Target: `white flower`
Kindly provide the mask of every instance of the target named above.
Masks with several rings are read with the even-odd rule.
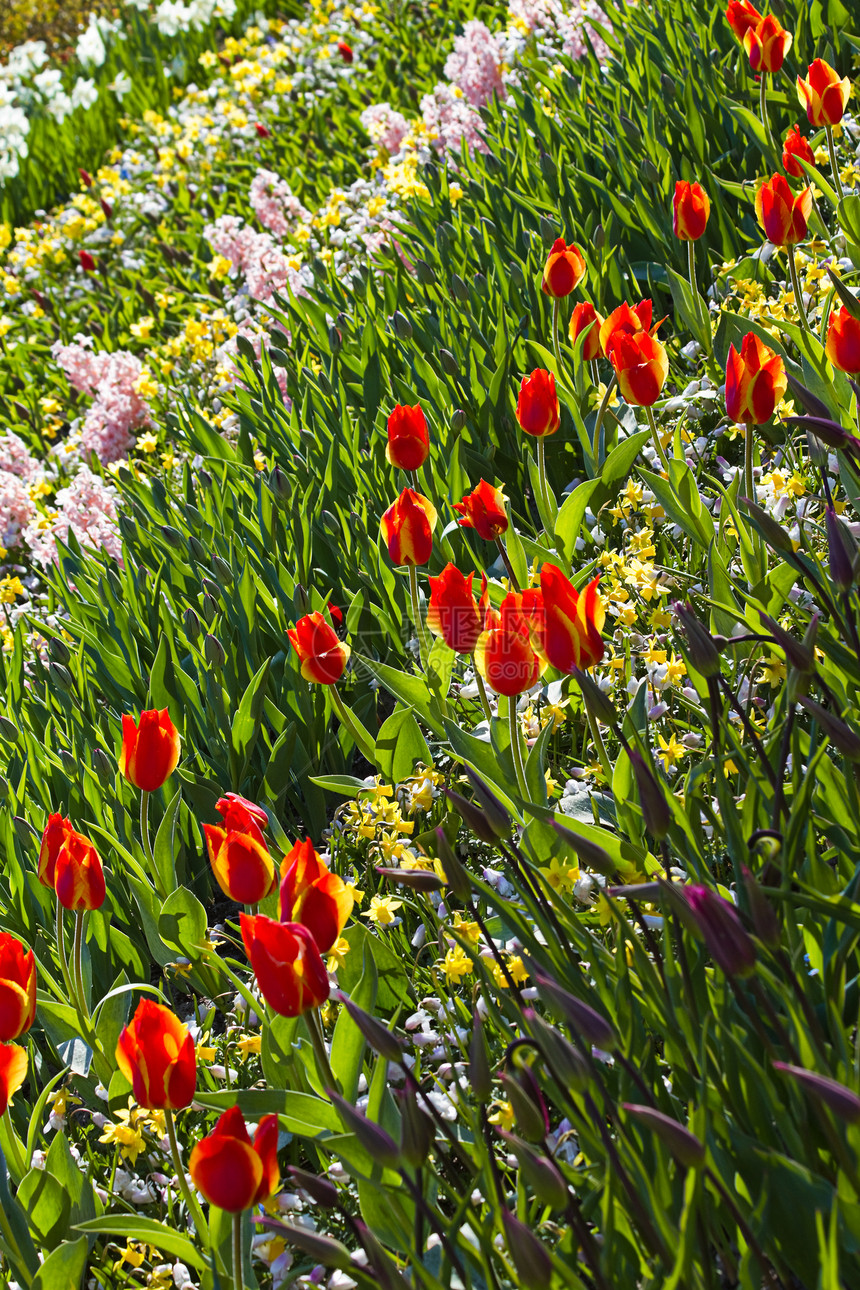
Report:
[[[80,107],[87,110],[98,101],[98,91],[93,79],[78,78],[71,92],[71,101],[73,109]]]
[[[74,106],[70,95],[64,91],[59,91],[47,104],[47,111],[60,125],[72,111]]]
[[[76,54],[82,65],[99,67],[103,65],[106,57],[106,49],[101,29],[95,15],[90,15],[89,25],[79,37],[76,46]]]
[[[53,98],[62,88],[62,75],[59,69],[49,68],[37,74],[33,79],[33,86],[47,99]]]
[[[130,76],[124,72],[119,72],[114,81],[109,84],[108,88],[121,99],[133,88],[133,82]]]

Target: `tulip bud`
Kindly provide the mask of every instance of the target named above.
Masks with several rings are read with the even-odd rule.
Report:
[[[682,893],[693,916],[694,921],[713,959],[727,976],[749,976],[753,971],[757,955],[755,945],[743,926],[734,906],[711,889],[700,885],[691,885],[683,888]]]
[[[281,1235],[288,1242],[306,1254],[317,1264],[347,1272],[354,1268],[351,1254],[342,1243],[331,1237],[317,1233],[306,1227],[269,1219],[260,1219],[260,1225]]]
[[[217,670],[223,667],[226,660],[226,653],[223,647],[216,637],[210,633],[206,635],[204,642],[204,653],[206,660],[212,668]]]
[[[830,1078],[794,1065],[777,1061],[773,1063],[775,1069],[795,1080],[816,1100],[824,1103],[840,1121],[855,1125],[860,1119],[860,1099],[855,1092],[838,1082]]]
[[[392,324],[396,335],[403,340],[408,340],[412,338],[413,334],[412,322],[399,310],[392,315]]]
[[[548,1125],[540,1094],[535,1085],[533,1077],[527,1081],[531,1087],[525,1088],[521,1079],[508,1072],[501,1074],[501,1082],[506,1096],[512,1107],[517,1124],[524,1138],[531,1142],[542,1142],[547,1135]],[[520,1077],[525,1074],[521,1070]],[[537,1092],[537,1100],[533,1094]]]
[[[492,1078],[480,1014],[476,1010],[473,1015],[473,1026],[469,1046],[469,1080],[474,1095],[479,1102],[487,1102],[492,1095]]]
[[[860,763],[860,738],[851,727],[829,710],[806,696],[800,696],[798,701],[821,727],[840,753],[854,763]]]
[[[295,1166],[287,1166],[287,1172],[297,1187],[303,1191],[317,1204],[323,1208],[328,1209],[339,1207],[339,1195],[338,1190],[328,1179],[314,1175]]]
[[[616,1035],[611,1025],[602,1015],[567,991],[550,978],[541,974],[536,974],[535,981],[539,995],[547,1008],[566,1022],[570,1028],[579,1034],[589,1043],[606,1052],[612,1052],[617,1045]]]
[[[557,225],[553,220],[541,215],[539,223],[539,228],[541,239],[546,246],[550,246],[555,242],[558,235],[558,230]]]
[[[593,870],[605,876],[612,877],[616,872],[616,867],[608,853],[601,847],[584,836],[578,834],[562,825],[556,820],[552,820],[551,824],[559,837],[573,852],[581,863],[586,869]]]
[[[661,87],[664,99],[673,99],[677,91],[677,86],[675,80],[664,71],[661,75]]]
[[[853,561],[848,549],[846,538],[846,531],[838,519],[834,508],[828,504],[825,514],[828,549],[830,579],[837,589],[844,592],[850,590],[854,582]]]
[[[59,751],[59,756],[67,774],[70,778],[74,776],[79,766],[79,760],[70,750],[62,748]]]
[[[762,532],[767,542],[775,549],[794,556],[794,548],[788,534],[777,521],[772,518],[768,513],[756,504],[753,500],[743,497],[742,500],[747,510]]]
[[[199,618],[193,608],[189,606],[184,613],[183,618],[183,622],[186,634],[191,641],[195,641],[201,633],[201,626]]]
[[[181,533],[175,527],[166,524],[160,526],[160,531],[167,545],[176,551],[184,545],[184,539]]]
[[[465,303],[469,298],[469,289],[467,284],[460,275],[453,273],[450,285],[451,294],[457,302]]]
[[[233,579],[233,571],[230,565],[220,556],[213,554],[211,558],[211,563],[214,571],[218,576],[221,581],[222,586],[228,587],[232,585]]]
[[[279,465],[275,465],[270,472],[268,479],[268,485],[279,503],[286,504],[291,500],[293,488],[289,478]]]
[[[51,661],[48,665],[48,671],[54,685],[61,690],[68,692],[72,691],[74,687],[73,679],[69,669],[61,664]]]
[[[109,785],[113,780],[115,772],[115,765],[108,756],[103,749],[97,747],[93,750],[92,757],[92,765],[101,783],[105,786]]]
[[[222,588],[212,580],[204,576],[202,579],[202,584],[204,591],[213,597],[216,601],[220,599],[222,595]]]
[[[650,158],[646,156],[642,158],[639,168],[639,177],[642,182],[654,184],[658,182],[660,177],[659,172]]]
[[[453,790],[447,789],[446,795],[450,804],[461,817],[472,833],[486,844],[493,845],[497,839],[496,835],[483,811],[473,803],[467,800]]]
[[[705,1162],[705,1148],[701,1141],[689,1130],[678,1122],[656,1109],[642,1105],[623,1103],[623,1108],[631,1117],[651,1130],[659,1137],[678,1163],[687,1168],[700,1168]]]
[[[403,1055],[402,1042],[379,1020],[350,1000],[342,991],[338,997],[369,1046],[386,1060],[397,1063],[401,1062]]]
[[[775,620],[762,613],[761,618],[762,623],[774,638],[777,644],[783,651],[790,666],[807,675],[814,671],[815,664],[813,650],[807,646],[805,642],[800,642],[788,632]]]
[[[439,352],[439,357],[441,365],[446,374],[455,377],[460,375],[460,367],[455,357],[449,350],[442,348]]]
[[[430,1116],[419,1107],[416,1095],[417,1086],[410,1076],[404,1089],[395,1093],[401,1116],[401,1131],[400,1154],[403,1161],[414,1170],[420,1168],[426,1161],[435,1139],[435,1128]]]
[[[471,880],[468,873],[456,855],[452,846],[442,826],[438,826],[435,830],[437,856],[443,867],[447,881],[456,897],[467,903],[471,901]]]
[[[455,432],[459,432],[465,427],[467,420],[467,413],[462,409],[455,409],[452,414],[451,419],[451,427]]]
[[[327,1090],[327,1095],[340,1116],[347,1132],[354,1133],[359,1145],[369,1153],[373,1160],[385,1166],[396,1167],[400,1158],[399,1146],[385,1129],[371,1121],[333,1090]]]
[[[499,799],[470,766],[466,765],[465,770],[474,792],[482,809],[488,825],[494,832],[494,840],[501,840],[510,837],[512,823],[510,815]]]
[[[523,1016],[530,1032],[537,1042],[551,1073],[564,1087],[577,1090],[584,1088],[588,1081],[591,1073],[585,1056],[554,1027],[532,1009],[527,1007],[523,1012]]]
[[[715,640],[696,616],[691,605],[676,601],[673,606],[675,614],[682,624],[687,640],[689,658],[693,667],[706,678],[718,677],[721,670],[719,644],[725,644],[725,638],[721,637]]]
[[[19,735],[18,729],[12,721],[6,716],[0,715],[0,735],[9,742],[17,742]]]
[[[19,841],[24,847],[31,847],[33,843],[34,839],[38,840],[39,835],[33,826],[24,817],[16,816],[13,819],[13,825]]]
[[[514,1135],[499,1129],[499,1135],[517,1158],[521,1176],[538,1200],[556,1210],[562,1210],[566,1208],[569,1198],[568,1189],[563,1177],[554,1163],[548,1158],[535,1152],[528,1144]]]
[[[780,923],[775,912],[756,879],[747,866],[741,865],[741,871],[744,891],[746,896],[751,920],[755,934],[767,947],[774,948],[779,945],[781,937]]]
[[[211,626],[217,616],[218,608],[216,601],[209,594],[204,594],[201,604],[201,610],[207,626]]]
[[[552,1274],[552,1262],[549,1254],[541,1242],[528,1226],[518,1220],[509,1210],[505,1209],[502,1216],[506,1239],[511,1256],[522,1284],[532,1290],[543,1290],[550,1285]]]
[[[435,283],[436,279],[435,271],[427,261],[419,258],[415,264],[416,275],[419,282],[423,285],[431,285]]]
[[[589,713],[604,725],[614,727],[617,721],[617,713],[614,705],[609,697],[588,673],[580,669],[574,669],[572,674],[576,680]]]
[[[123,513],[118,516],[118,526],[122,535],[127,541],[131,541],[135,539],[137,534],[137,526],[134,519],[129,515]]]
[[[539,161],[541,172],[550,185],[557,186],[558,180],[558,168],[553,157],[547,152],[542,150],[540,154]]]
[[[671,822],[671,811],[661,786],[646,764],[642,756],[635,750],[631,750],[628,754],[632,764],[640,799],[640,803],[646,828],[656,840],[661,841],[668,833]]]
[[[188,536],[188,544],[191,556],[195,560],[199,563],[204,564],[208,563],[209,554],[206,547],[203,544],[194,534]]]
[[[56,662],[67,666],[71,658],[71,653],[66,643],[59,638],[50,638],[48,645],[49,651],[52,657]]]
[[[511,261],[509,265],[509,278],[516,287],[521,288],[525,286],[525,277],[523,273],[522,268],[518,261]]]
[[[428,870],[412,870],[394,869],[375,866],[375,872],[384,879],[399,885],[421,892],[433,892],[442,890],[447,884],[435,873]]]
[[[9,785],[8,781],[4,776],[0,775],[0,798],[7,798],[9,790]]]
[[[341,331],[335,326],[331,325],[328,329],[328,336],[330,351],[333,355],[339,353],[342,347],[343,340]]]

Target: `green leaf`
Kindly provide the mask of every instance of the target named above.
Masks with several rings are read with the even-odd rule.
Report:
[[[426,766],[432,765],[430,752],[411,708],[401,706],[385,721],[379,732],[376,742],[376,762],[383,777],[397,783],[413,774],[416,762]]]
[[[441,736],[443,732],[442,719],[437,705],[430,692],[426,678],[413,675],[361,655],[355,655],[356,659],[362,663],[392,695],[408,707],[413,708],[436,734]]]
[[[204,907],[194,894],[185,887],[178,887],[165,901],[158,919],[158,933],[164,943],[179,954],[192,960],[198,956],[207,938],[208,922]]]
[[[209,1267],[207,1260],[188,1237],[158,1220],[127,1213],[126,1214],[106,1215],[77,1224],[74,1229],[85,1234],[105,1235],[123,1242],[134,1241],[149,1244],[158,1250],[202,1271]]]
[[[572,566],[576,541],[579,536],[586,510],[593,494],[600,484],[598,478],[584,481],[569,494],[559,510],[555,523],[555,531],[556,541],[569,568]]]
[[[324,776],[310,777],[310,782],[327,791],[333,792],[346,798],[356,798],[362,793],[371,793],[372,791],[364,781],[349,775],[328,775]]]
[[[68,1228],[71,1209],[71,1200],[61,1182],[51,1173],[46,1170],[30,1169],[22,1181],[17,1191],[17,1200],[26,1212],[30,1228],[37,1243],[44,1248],[53,1249],[63,1238]]]
[[[153,848],[153,857],[155,872],[161,891],[166,894],[172,892],[176,886],[175,851],[175,838],[176,824],[181,802],[181,788],[172,799],[159,826]]]
[[[340,1132],[342,1127],[340,1119],[331,1103],[314,1095],[285,1089],[252,1089],[227,1091],[219,1093],[195,1093],[194,1102],[205,1108],[220,1113],[238,1104],[247,1120],[258,1121],[263,1115],[271,1113],[278,1114],[287,1130],[300,1136],[315,1138],[326,1131]]]
[[[64,1243],[50,1253],[43,1263],[31,1284],[33,1290],[75,1290],[79,1286],[86,1266],[89,1242],[86,1236],[81,1236],[78,1240]]]
[[[350,1103],[354,1103],[357,1095],[365,1047],[365,1038],[345,1007],[340,1011],[333,1034],[331,1048],[331,1064],[333,1072],[340,1082],[343,1095]],[[373,1013],[378,987],[378,976],[374,959],[374,941],[372,937],[364,937],[362,951],[362,973],[357,984],[350,992],[350,1000],[367,1012]]]

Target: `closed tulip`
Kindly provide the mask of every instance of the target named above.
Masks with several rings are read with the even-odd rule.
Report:
[[[585,275],[586,265],[579,248],[575,244],[566,245],[563,238],[557,238],[550,250],[543,272],[542,291],[556,299],[568,296],[575,288]]]
[[[472,588],[474,574],[465,575],[449,562],[440,576],[430,578],[431,595],[427,615],[427,625],[434,634],[441,637],[450,648],[460,654],[471,654],[483,630],[484,619],[488,603],[486,577],[482,578],[481,600],[476,601]]]
[[[122,719],[122,746],[119,758],[119,769],[126,779],[143,792],[152,792],[160,788],[173,772],[178,764],[180,753],[180,738],[166,708],[162,710],[148,710],[142,712],[138,724],[132,716],[124,715]]]
[[[600,339],[600,330],[605,320],[596,310],[591,302],[585,301],[577,304],[572,313],[569,326],[569,337],[571,345],[575,345],[580,335],[586,332],[581,351],[581,356],[584,361],[591,361],[603,356],[603,352]]]
[[[781,70],[786,55],[791,46],[793,38],[789,32],[785,30],[773,15],[766,15],[757,25],[748,27],[743,37],[743,44],[749,58],[751,70],[757,73],[775,73]]]
[[[96,261],[90,252],[82,248],[78,253],[79,262],[83,270],[88,273],[94,273],[97,268]]]
[[[807,236],[807,224],[812,206],[812,193],[808,187],[795,196],[784,176],[775,174],[769,182],[763,184],[756,195],[755,204],[757,218],[768,240],[776,246],[795,245]]]
[[[631,334],[615,332],[613,336],[609,356],[617,377],[619,390],[629,405],[650,407],[659,397],[668,374],[668,357],[665,349],[659,341],[646,330]]]
[[[352,64],[354,59],[354,54],[352,48],[348,43],[341,39],[337,43],[338,51],[342,59],[345,64]]]
[[[770,420],[787,387],[786,371],[782,358],[767,346],[752,332],[743,338],[740,353],[730,344],[726,372],[725,396],[727,414],[731,420],[748,425],[762,424]]]
[[[549,663],[558,670],[568,673],[593,666],[603,658],[604,646],[601,634],[605,620],[605,610],[598,594],[599,574],[580,593],[559,568],[552,564],[544,564],[541,571],[543,638],[543,651]]]
[[[815,165],[815,159],[809,142],[800,132],[796,123],[786,136],[783,147],[782,162],[787,173],[794,178],[803,178],[805,173],[798,160],[802,160],[811,165]]]
[[[280,910],[281,921],[285,923],[300,923],[311,932],[320,954],[326,954],[336,942],[351,915],[354,903],[352,892],[338,875],[331,872],[308,839],[296,843],[281,863]]]
[[[464,496],[461,502],[453,504],[453,510],[462,516],[458,521],[460,526],[474,529],[478,536],[487,541],[493,541],[501,536],[507,531],[508,521],[505,505],[506,498],[499,489],[481,479],[476,487],[471,493]]]
[[[743,926],[735,906],[711,889],[700,885],[688,885],[682,891],[695,923],[713,959],[726,975],[745,977],[753,972],[757,955],[755,945]]]
[[[301,618],[292,629],[287,629],[287,636],[300,661],[301,673],[306,681],[333,686],[343,675],[350,652],[349,646],[340,640],[331,625],[318,610]]]
[[[329,998],[329,983],[324,964],[311,931],[300,923],[278,922],[262,915],[252,916],[241,913],[240,924],[244,946],[263,998],[281,1016],[294,1017],[322,1004]]]
[[[73,830],[66,838],[57,856],[54,874],[54,886],[58,900],[64,908],[75,911],[92,910],[100,908],[106,898],[106,888],[102,862],[91,841]]]
[[[170,1009],[147,998],[141,1000],[131,1020],[121,1033],[116,1050],[117,1065],[132,1086],[134,1099],[141,1106],[149,1109],[178,1110],[190,1105],[196,1089],[196,1057],[194,1041],[188,1029]]]
[[[389,463],[406,471],[416,471],[424,464],[429,452],[429,433],[425,416],[419,403],[411,407],[397,404],[388,418],[387,425],[388,442],[386,449],[386,457]]]
[[[5,1114],[15,1093],[20,1089],[26,1077],[28,1061],[26,1049],[16,1044],[4,1043],[0,1045],[0,1116]]]
[[[539,438],[555,433],[560,426],[560,411],[553,374],[543,369],[537,369],[522,380],[516,410],[517,419],[522,430],[531,436]]]
[[[836,368],[851,375],[860,375],[860,323],[843,305],[838,311],[832,311],[829,318],[826,346],[827,357]]]
[[[496,693],[510,697],[531,689],[537,682],[541,669],[541,663],[533,647],[527,623],[523,614],[521,597],[512,592],[503,600],[498,612],[490,611],[487,616],[486,629],[477,643],[475,651],[476,666],[484,679]]]
[[[189,1159],[189,1169],[194,1185],[210,1203],[229,1213],[238,1214],[269,1199],[278,1188],[280,1173],[277,1157],[279,1128],[277,1114],[267,1114],[260,1120],[252,1142],[239,1106],[234,1106],[220,1116],[213,1131],[196,1144]]]
[[[57,813],[51,813],[49,817],[42,836],[38,866],[38,879],[44,885],[54,890],[56,860],[68,836],[74,832],[70,820]]]
[[[0,1041],[5,1042],[16,1039],[30,1029],[35,1018],[36,1002],[37,974],[33,950],[26,951],[19,941],[9,933],[0,933]]]
[[[726,11],[726,18],[731,29],[739,41],[743,41],[745,35],[748,30],[757,26],[762,20],[763,16],[749,0],[731,0]]]
[[[381,523],[381,534],[388,547],[389,557],[394,565],[419,566],[428,563],[432,552],[432,535],[438,518],[436,509],[428,499],[410,488],[406,488],[384,514]]]
[[[262,807],[238,794],[229,791],[216,802],[216,809],[222,816],[225,829],[237,828],[252,832],[252,825],[256,826],[260,841],[264,840],[262,832],[268,825],[268,815]]]
[[[841,122],[851,91],[851,85],[847,77],[840,79],[834,68],[821,59],[817,59],[808,66],[807,80],[798,75],[797,82],[798,98],[801,105],[806,109],[809,123],[815,127],[833,126]]]
[[[251,831],[205,824],[203,828],[212,870],[221,889],[231,899],[242,904],[257,904],[274,890],[275,882],[274,863],[263,841]]]
[[[673,201],[673,230],[676,237],[684,241],[696,241],[704,234],[710,214],[710,202],[707,194],[698,182],[680,181],[676,183]]]

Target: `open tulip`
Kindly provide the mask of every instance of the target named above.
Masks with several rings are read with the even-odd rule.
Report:
[[[763,184],[756,195],[755,203],[757,218],[769,241],[778,246],[793,245],[803,240],[807,234],[807,224],[812,206],[812,193],[808,187],[795,196],[784,176],[775,174],[770,181]]]
[[[482,578],[481,601],[476,601],[472,588],[474,574],[465,575],[449,562],[440,576],[430,578],[431,595],[427,615],[427,625],[434,634],[441,637],[450,648],[460,654],[471,654],[483,630],[484,619],[488,603],[486,576]]]
[[[782,162],[787,173],[794,178],[802,179],[805,174],[797,159],[803,160],[811,165],[815,165],[815,158],[808,140],[801,133],[796,123],[787,134],[783,145]]]
[[[196,1144],[189,1159],[189,1169],[194,1185],[210,1203],[231,1214],[237,1214],[267,1200],[278,1187],[280,1176],[277,1154],[279,1128],[276,1114],[265,1115],[259,1122],[252,1142],[240,1109],[235,1105],[220,1116],[213,1131]]]
[[[389,463],[405,471],[412,472],[417,470],[424,464],[429,452],[429,433],[425,416],[420,404],[405,406],[397,404],[389,416],[387,423],[388,441],[386,451],[386,457]]]
[[[560,426],[560,413],[554,375],[543,369],[535,369],[530,376],[524,377],[521,384],[516,410],[517,419],[523,431],[533,437],[540,438],[555,433]]]
[[[668,358],[665,349],[659,341],[646,330],[632,333],[614,332],[609,356],[616,374],[620,391],[627,403],[636,406],[650,407],[659,397],[668,374]]]
[[[586,265],[579,248],[575,244],[566,245],[564,239],[560,237],[552,245],[544,268],[542,290],[555,299],[566,297],[572,292],[585,275]]]
[[[853,376],[860,374],[860,322],[843,305],[838,311],[832,311],[829,318],[826,346],[826,354],[830,361],[836,368]]]
[[[581,351],[582,361],[591,361],[603,356],[600,338],[600,330],[605,320],[596,310],[591,302],[585,301],[577,304],[572,313],[569,326],[569,340],[574,346],[580,335],[586,332]]]
[[[751,70],[757,73],[776,73],[781,70],[786,55],[792,43],[793,37],[778,21],[773,15],[768,15],[755,25],[748,27],[743,37],[743,44],[749,58]]]
[[[300,661],[301,673],[306,681],[333,686],[343,675],[350,652],[349,646],[340,640],[331,625],[318,610],[301,618],[292,629],[287,629],[287,636]]]
[[[725,396],[727,414],[731,420],[748,425],[762,424],[770,420],[777,405],[783,398],[788,385],[783,359],[767,346],[752,332],[743,338],[740,353],[730,344],[726,372]]]
[[[507,531],[508,521],[505,505],[505,497],[499,489],[481,479],[476,487],[471,493],[464,496],[461,502],[453,504],[453,510],[463,516],[458,520],[459,526],[473,528],[479,537],[487,541],[493,541],[500,537]]]
[[[593,666],[603,658],[604,646],[601,634],[605,619],[605,611],[598,593],[599,575],[589,582],[582,592],[577,591],[561,570],[553,564],[544,564],[541,573],[542,650],[548,662],[558,670],[568,673]]]
[[[9,933],[0,933],[0,1041],[5,1042],[16,1039],[30,1029],[35,1018],[37,977],[34,952],[26,951],[20,942]]]
[[[808,66],[807,78],[797,77],[798,100],[806,110],[809,122],[814,127],[832,127],[841,121],[851,90],[850,80],[846,77],[840,79],[834,68],[821,59],[817,59]]]
[[[129,715],[122,716],[122,746],[119,758],[119,769],[126,779],[143,792],[151,792],[160,788],[173,772],[178,764],[180,753],[180,738],[166,708],[162,710],[148,710],[142,712],[138,723]]]
[[[290,1017],[298,1016],[324,1003],[329,998],[329,980],[312,932],[300,923],[278,922],[262,915],[252,916],[241,913],[240,924],[244,946],[263,998],[280,1015]]]
[[[710,211],[710,201],[707,194],[698,182],[680,181],[676,183],[673,201],[673,230],[676,237],[684,241],[695,241],[703,236],[708,222]]]
[[[116,1050],[117,1065],[132,1086],[134,1099],[140,1106],[150,1109],[177,1110],[189,1106],[196,1090],[196,1057],[194,1041],[188,1029],[170,1009],[145,998],[140,1001],[131,1020],[120,1034]]]
[[[381,523],[381,534],[388,547],[389,556],[393,564],[413,567],[426,564],[429,560],[432,552],[432,535],[438,518],[436,509],[428,499],[410,488],[406,488],[384,514]]]
[[[599,338],[602,351],[608,358],[615,338],[623,334],[634,334],[641,331],[656,333],[661,323],[652,325],[652,300],[646,299],[631,307],[626,301],[611,312],[601,324]]]
[[[281,921],[285,923],[300,923],[310,931],[321,955],[327,953],[336,942],[352,913],[354,897],[342,878],[330,871],[308,839],[296,843],[281,863],[280,910]]]
[[[212,869],[222,891],[231,899],[239,903],[250,905],[257,904],[274,890],[275,882],[274,863],[263,841],[252,831],[206,824],[203,828]],[[252,825],[258,834],[258,826]]]
[[[262,831],[268,826],[268,815],[262,807],[238,794],[228,790],[216,803],[216,809],[221,815],[226,829],[235,828],[253,832],[255,826],[260,841],[264,841]]]
[[[502,602],[499,611],[489,611],[484,632],[476,644],[475,655],[476,666],[484,679],[496,693],[510,697],[531,689],[537,682],[542,666],[533,646],[528,624],[522,610],[522,598],[515,593],[510,593]]]
[[[726,11],[726,17],[729,25],[737,39],[742,41],[748,29],[755,27],[761,22],[763,16],[749,0],[731,0]]]
[[[74,832],[70,820],[57,813],[51,813],[49,817],[42,836],[38,866],[38,875],[40,883],[53,889],[55,885],[55,869],[57,857],[67,838]]]
[[[73,830],[66,838],[57,856],[54,873],[54,886],[58,900],[64,908],[75,911],[94,910],[100,908],[106,897],[106,887],[102,863],[92,842]]]
[[[0,1045],[0,1116],[5,1114],[15,1093],[20,1089],[26,1077],[28,1061],[26,1049],[16,1044],[4,1043]]]

